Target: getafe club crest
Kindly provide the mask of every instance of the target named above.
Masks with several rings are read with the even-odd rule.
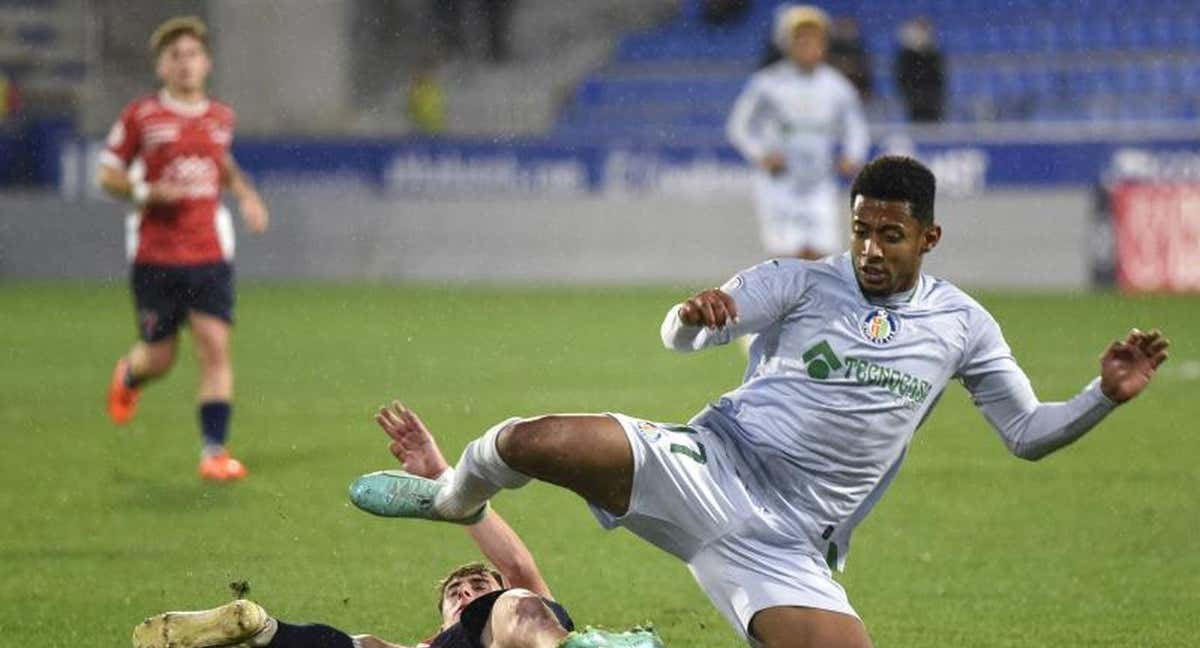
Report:
[[[652,442],[658,440],[658,438],[662,436],[662,431],[654,424],[648,421],[642,420],[637,420],[637,426],[642,435]]]
[[[898,330],[898,320],[895,315],[880,307],[871,311],[864,317],[861,323],[861,330],[867,339],[876,344],[886,344],[893,338]]]

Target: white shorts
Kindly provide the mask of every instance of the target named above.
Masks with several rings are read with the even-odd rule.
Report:
[[[832,184],[821,185],[807,192],[799,193],[768,177],[759,178],[755,191],[756,205],[760,226],[760,233],[765,250],[769,255],[790,256],[804,248],[810,248],[821,254],[831,254],[844,247],[837,207],[838,189]]]
[[[750,621],[759,610],[779,606],[811,607],[858,616],[821,555],[807,538],[783,535],[769,521],[773,514],[759,504],[738,475],[739,466],[717,433],[700,425],[685,426],[658,423],[610,413],[622,426],[631,445],[634,458],[633,490],[628,512],[619,518],[593,505],[591,511],[606,529],[621,526],[688,563],[689,568],[711,602],[747,640]]]

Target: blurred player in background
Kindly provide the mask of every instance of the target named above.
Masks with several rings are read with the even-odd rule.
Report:
[[[466,529],[480,550],[497,568],[474,562],[453,570],[438,587],[438,609],[442,619],[438,634],[415,645],[419,648],[663,648],[655,632],[646,629],[617,633],[594,629],[576,631],[567,610],[555,601],[533,557],[520,538],[497,513],[489,509]],[[168,612],[148,619],[134,628],[133,641],[135,648],[196,648],[232,645],[265,648],[404,648],[372,635],[352,635],[323,624],[290,624],[271,617],[260,605],[242,599],[211,610],[192,612]],[[379,411],[375,420],[391,439],[390,450],[409,473],[433,479],[447,478],[450,468],[430,432],[416,414],[396,401]]]
[[[584,498],[604,528],[623,527],[686,562],[713,604],[751,645],[773,648],[870,647],[868,633],[831,570],[843,567],[854,529],[871,511],[898,472],[913,436],[951,381],[960,381],[1013,455],[1035,461],[1078,440],[1117,407],[1143,393],[1166,358],[1169,341],[1158,332],[1134,330],[1102,352],[1096,377],[1068,401],[1041,402],[1012,354],[995,319],[978,303],[947,281],[920,272],[924,257],[938,245],[942,231],[934,219],[935,176],[911,158],[886,155],[866,165],[852,186],[850,251],[818,261],[772,260],[742,272],[721,287],[702,291],[668,310],[659,332],[666,347],[687,352],[725,344],[740,335],[757,334],[742,384],[720,397],[686,425],[663,424],[621,415],[558,415],[502,421],[468,445],[449,480],[436,481],[391,472],[362,476],[355,486],[356,504],[383,515],[453,521],[475,517],[501,488],[518,488],[535,478],[567,488]]]
[[[770,255],[816,259],[841,250],[840,222],[837,216],[838,173],[851,178],[866,159],[869,145],[869,132],[858,93],[844,75],[825,63],[829,22],[826,13],[813,6],[789,6],[777,12],[773,41],[786,57],[754,74],[737,100],[727,122],[728,138],[747,160],[758,168],[755,180],[755,198],[763,244]],[[835,148],[840,148],[835,164]]]
[[[108,393],[108,414],[116,424],[125,424],[134,416],[141,387],[168,372],[176,357],[179,328],[186,323],[191,328],[200,371],[198,406],[203,445],[199,476],[215,482],[242,479],[248,470],[225,449],[233,395],[233,371],[230,358],[230,339],[234,308],[233,227],[231,216],[219,201],[223,186],[230,188],[239,201],[240,212],[250,232],[261,233],[268,227],[268,210],[230,154],[235,118],[232,108],[207,97],[206,82],[211,69],[206,25],[194,16],[169,19],[154,31],[150,43],[162,89],[128,104],[109,133],[100,164],[99,182],[110,194],[132,202],[136,210],[127,220],[127,253],[132,263],[131,281],[140,339],[116,364]]]

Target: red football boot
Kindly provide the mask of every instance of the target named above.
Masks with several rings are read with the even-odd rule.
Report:
[[[226,451],[221,451],[220,453],[204,457],[199,464],[198,473],[203,480],[222,482],[241,480],[247,476],[248,470],[241,462],[234,458]]]
[[[133,417],[136,412],[140,389],[131,387],[126,384],[126,378],[129,368],[129,360],[125,357],[121,357],[117,362],[110,381],[107,402],[107,411],[110,418],[117,425],[127,424]]]

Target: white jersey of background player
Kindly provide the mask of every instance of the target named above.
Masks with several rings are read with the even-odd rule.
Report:
[[[869,132],[857,91],[839,71],[824,63],[828,18],[822,10],[808,6],[783,7],[777,14],[773,40],[785,57],[754,74],[737,100],[727,122],[727,133],[731,142],[748,161],[760,168],[755,178],[755,200],[763,243],[769,254],[816,259],[841,249],[840,220],[837,216],[838,172],[851,178],[865,160],[869,145]],[[834,150],[840,144],[841,154],[835,164]]]
[[[752,645],[869,647],[870,638],[829,566],[843,562],[851,532],[894,477],[914,432],[952,378],[963,381],[975,403],[1015,455],[1035,460],[1078,439],[1118,404],[1140,394],[1165,358],[1168,341],[1157,332],[1131,331],[1124,341],[1113,343],[1101,357],[1099,377],[1066,403],[1040,403],[987,310],[947,282],[921,274],[922,259],[940,242],[941,230],[933,219],[934,174],[910,157],[884,156],[869,163],[853,182],[850,253],[820,261],[777,260],[746,270],[720,288],[702,291],[669,310],[660,331],[666,346],[691,351],[726,342],[741,334],[757,333],[744,382],[683,427],[620,415],[559,415],[503,421],[468,446],[452,476],[439,483],[409,475],[375,474],[361,478],[352,491],[356,505],[382,515],[467,522],[499,488],[516,488],[535,478],[569,488],[586,499],[604,527],[622,526],[684,561],[713,604]]]

